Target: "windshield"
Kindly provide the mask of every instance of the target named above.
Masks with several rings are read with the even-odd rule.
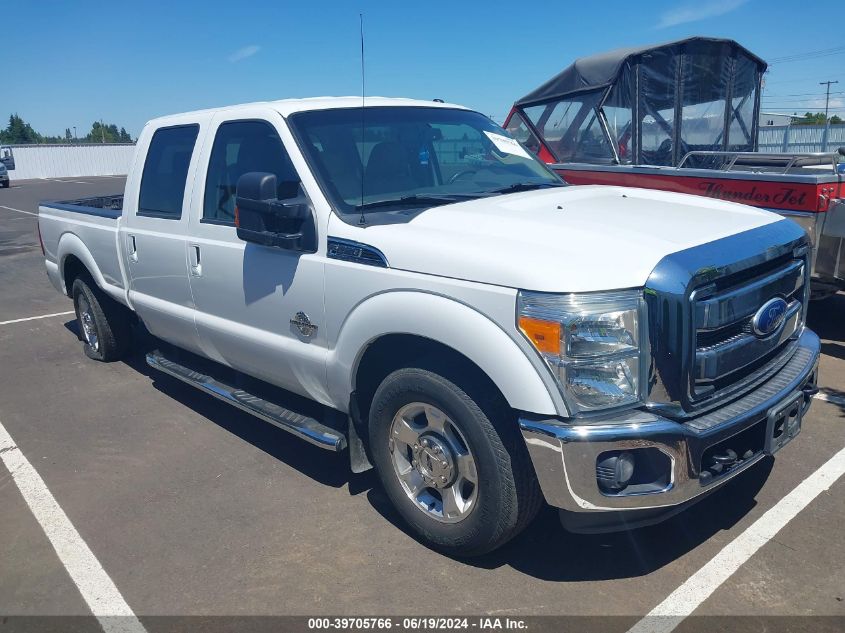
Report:
[[[497,125],[479,113],[456,109],[429,107],[370,107],[362,109],[340,109],[303,112],[291,116],[291,124],[306,157],[331,203],[344,219],[357,222],[363,212],[367,223],[403,221],[432,206],[487,196],[563,184],[561,180]]]

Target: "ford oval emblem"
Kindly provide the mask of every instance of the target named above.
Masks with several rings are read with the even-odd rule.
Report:
[[[788,306],[787,302],[782,298],[776,297],[763,304],[754,315],[752,319],[752,327],[754,334],[760,337],[766,337],[776,332],[783,323]]]

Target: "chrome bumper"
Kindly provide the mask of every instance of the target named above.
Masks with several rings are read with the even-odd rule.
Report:
[[[519,424],[546,500],[550,505],[572,512],[602,514],[649,509],[671,509],[712,491],[765,457],[764,446],[724,474],[705,481],[701,480],[702,458],[707,450],[757,425],[766,427],[770,411],[796,397],[806,388],[815,384],[820,345],[817,335],[805,328],[790,360],[772,377],[741,398],[713,411],[683,423],[646,411],[634,410],[573,424],[554,419],[538,419],[520,418]],[[604,452],[654,447],[668,457],[672,468],[666,485],[658,490],[632,494],[607,494],[599,488],[596,474],[597,458]],[[805,408],[811,400],[806,396]]]

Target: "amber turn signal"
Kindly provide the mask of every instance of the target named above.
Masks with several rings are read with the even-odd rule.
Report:
[[[559,355],[561,342],[561,326],[559,322],[548,321],[525,316],[519,316],[519,328],[541,353]]]

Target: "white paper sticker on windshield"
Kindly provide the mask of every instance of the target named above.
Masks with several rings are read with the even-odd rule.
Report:
[[[520,156],[526,158],[530,158],[530,155],[526,151],[515,139],[486,131],[483,132],[492,142],[500,152]]]

